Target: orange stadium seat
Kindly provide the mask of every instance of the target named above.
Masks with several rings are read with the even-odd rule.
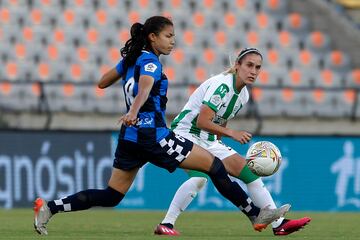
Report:
[[[16,56],[17,59],[20,60],[24,60],[27,56],[27,50],[25,44],[20,43],[16,43],[18,44],[15,44],[14,48]]]
[[[59,52],[57,46],[54,44],[49,44],[47,47],[46,51],[47,53],[48,59],[52,61],[57,61],[59,57]]]
[[[264,55],[264,61],[263,63],[264,67],[270,67],[268,66],[275,67],[285,67],[286,65],[286,56],[279,51],[275,48],[271,48],[267,50]]]
[[[292,63],[293,67],[305,69],[308,68],[312,68],[319,69],[319,59],[318,55],[311,52],[310,50],[306,49],[301,49],[303,50],[293,52],[295,53],[292,57]]]
[[[175,81],[176,79],[176,71],[174,67],[173,67],[167,66],[169,67],[164,67],[164,72],[167,77],[169,81]]]
[[[208,76],[207,73],[206,69],[203,67],[199,66],[194,69],[194,74],[196,81],[200,82],[200,83],[206,80]]]
[[[282,99],[285,104],[287,104],[291,103],[294,99],[294,90],[290,88],[283,88],[281,91],[281,93]]]
[[[192,16],[192,21],[194,25],[196,28],[200,28],[200,29],[205,27],[206,20],[205,15],[201,12],[195,12]]]
[[[294,35],[288,31],[284,30],[281,31],[276,33],[275,37],[269,36],[269,42],[270,42],[272,47],[276,48],[280,48],[280,50],[293,49],[298,49],[299,47],[299,39]]]
[[[175,65],[179,65],[184,64],[185,58],[185,54],[183,49],[178,47],[174,49],[171,55],[172,60],[174,64]]]
[[[230,11],[229,11],[225,13],[223,17],[224,26],[229,29],[235,29],[233,28],[237,27],[237,17],[234,12]]]
[[[332,50],[332,51],[324,56],[324,66],[325,68],[329,68],[340,73],[345,73],[349,71],[351,66],[350,65],[350,58],[345,52],[338,50]]]
[[[19,76],[19,70],[20,70],[18,65],[14,62],[9,62],[5,64],[5,79],[8,80],[17,80]]]
[[[74,95],[74,90],[75,88],[74,84],[68,83],[66,83],[62,85],[63,96],[64,95],[66,97],[70,97]]]
[[[117,36],[119,43],[123,46],[125,45],[126,41],[130,39],[130,33],[128,29],[127,28],[123,28],[119,30]]]
[[[356,68],[346,74],[346,86],[351,87],[360,88],[360,68]]]
[[[108,58],[110,61],[110,63],[114,65],[118,63],[121,58],[120,51],[119,49],[115,47],[112,47],[108,49]]]
[[[139,12],[135,10],[131,10],[128,14],[128,23],[131,25],[135,23],[140,21],[140,14]]]
[[[103,9],[98,9],[95,13],[95,17],[97,25],[97,27],[105,27],[108,23],[109,25],[109,21],[107,16],[107,12]]]
[[[99,39],[99,34],[96,28],[95,28],[92,27],[87,30],[86,39],[87,37],[87,43],[90,45],[96,45],[98,43]]]
[[[40,97],[41,93],[41,89],[40,84],[39,82],[34,82],[36,83],[32,83],[31,86],[31,91],[32,95],[36,97]]]
[[[312,92],[312,98],[314,102],[318,104],[324,102],[325,97],[326,93],[323,89],[314,89]]]
[[[304,43],[306,48],[312,51],[317,53],[322,54],[326,53],[330,48],[330,37],[326,34],[320,31],[314,31],[306,35],[305,41]]]
[[[287,15],[287,16],[283,21],[283,29],[291,32],[299,36],[301,36],[308,32],[309,26],[308,20],[301,15],[301,14],[295,12]]]
[[[48,63],[43,62],[38,64],[37,69],[38,74],[36,75],[40,78],[36,80],[46,81],[53,80],[52,78],[51,80],[52,75],[51,72],[52,70]]]
[[[228,39],[227,33],[225,31],[219,30],[214,33],[214,38],[216,45],[218,48],[222,48],[227,47]]]
[[[9,9],[7,8],[2,7],[1,9],[0,7],[0,21],[1,25],[10,24],[11,22],[11,14]]]
[[[261,116],[268,117],[277,116],[282,115],[282,112],[281,105],[283,105],[281,97],[282,99],[281,92],[277,89],[263,89],[255,88],[255,86],[252,90],[252,95],[254,99],[254,100],[257,104],[257,108]]]
[[[299,68],[293,68],[287,72],[284,76],[283,84],[284,86],[301,87],[313,87],[314,85],[315,80],[319,74],[318,70],[316,69],[304,69],[306,70]]]
[[[263,6],[263,10],[271,15],[272,17],[279,18],[279,19],[284,16],[287,12],[287,1],[285,0],[266,0],[264,1],[260,1],[260,2]]]
[[[319,81],[316,82],[315,86],[324,87],[339,87],[343,86],[340,75],[339,75],[335,72],[329,69],[325,69],[320,72],[320,77]]]
[[[235,0],[233,1],[229,1],[230,7],[229,5],[229,9],[233,9],[237,12],[239,11],[240,13],[247,12],[255,12],[255,1],[249,0]]]
[[[333,91],[325,92],[321,97],[321,101],[316,101],[314,105],[316,114],[316,115],[324,117],[347,117],[351,116],[352,112],[353,105],[355,101],[355,91],[351,90],[338,91]]]
[[[0,91],[1,95],[6,96],[10,95],[10,94],[12,90],[12,83],[8,82],[0,82]]]
[[[275,32],[276,30],[276,25],[272,18],[265,12],[260,12],[256,14],[256,16],[255,21],[251,21],[250,24],[251,29],[253,30],[260,31],[264,31],[268,32],[271,31]]]
[[[83,76],[82,66],[79,64],[74,63],[70,65],[70,70],[69,68],[71,80],[76,81],[74,82],[78,81],[81,81]]]
[[[168,89],[168,96],[171,96],[168,100],[166,109],[169,115],[170,114],[174,114],[174,115],[179,113],[179,108],[180,106],[184,106],[188,99],[188,93],[187,95],[185,91],[184,93],[184,88],[175,86],[170,86]]]
[[[293,91],[282,93],[285,95],[284,98],[289,98],[288,102],[284,104],[282,104],[281,109],[281,110],[284,114],[285,115],[291,117],[308,117],[313,115],[314,111],[314,110],[309,99],[309,94],[308,90],[297,89],[291,90]],[[287,97],[285,96],[288,95]]]

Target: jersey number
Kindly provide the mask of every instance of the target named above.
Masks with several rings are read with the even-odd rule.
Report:
[[[134,85],[135,81],[133,77],[129,79],[126,83],[124,87],[125,97],[126,102],[129,107],[132,103],[134,99],[133,92]]]

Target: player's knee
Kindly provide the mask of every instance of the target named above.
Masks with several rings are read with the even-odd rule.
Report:
[[[220,159],[216,157],[215,157],[212,164],[210,169],[209,172],[210,177],[211,175],[215,175],[220,171],[222,170],[220,169],[225,169]]]

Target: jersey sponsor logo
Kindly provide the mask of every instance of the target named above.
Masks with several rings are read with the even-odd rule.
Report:
[[[217,95],[214,95],[211,97],[209,102],[214,105],[217,106],[221,103],[221,98],[222,100],[221,96],[216,94]]]
[[[151,118],[145,118],[143,119],[139,119],[136,125],[138,126],[143,125],[143,126],[146,125],[152,125],[153,121],[153,119]]]
[[[149,63],[145,65],[144,64],[144,69],[145,71],[154,73],[157,68],[157,66],[153,63]]]

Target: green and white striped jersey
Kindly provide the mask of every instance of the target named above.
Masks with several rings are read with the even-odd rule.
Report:
[[[239,93],[235,87],[235,76],[230,73],[223,73],[218,75],[214,76],[207,80],[198,87],[190,97],[188,101],[181,111],[172,122],[171,127],[175,132],[181,135],[181,133],[189,133],[194,134],[204,140],[211,141],[216,140],[216,136],[213,134],[201,129],[196,126],[197,119],[200,111],[201,105],[205,104],[211,108],[215,113],[213,122],[219,125],[223,124],[235,116],[242,107],[248,102],[249,94],[245,85]]]

